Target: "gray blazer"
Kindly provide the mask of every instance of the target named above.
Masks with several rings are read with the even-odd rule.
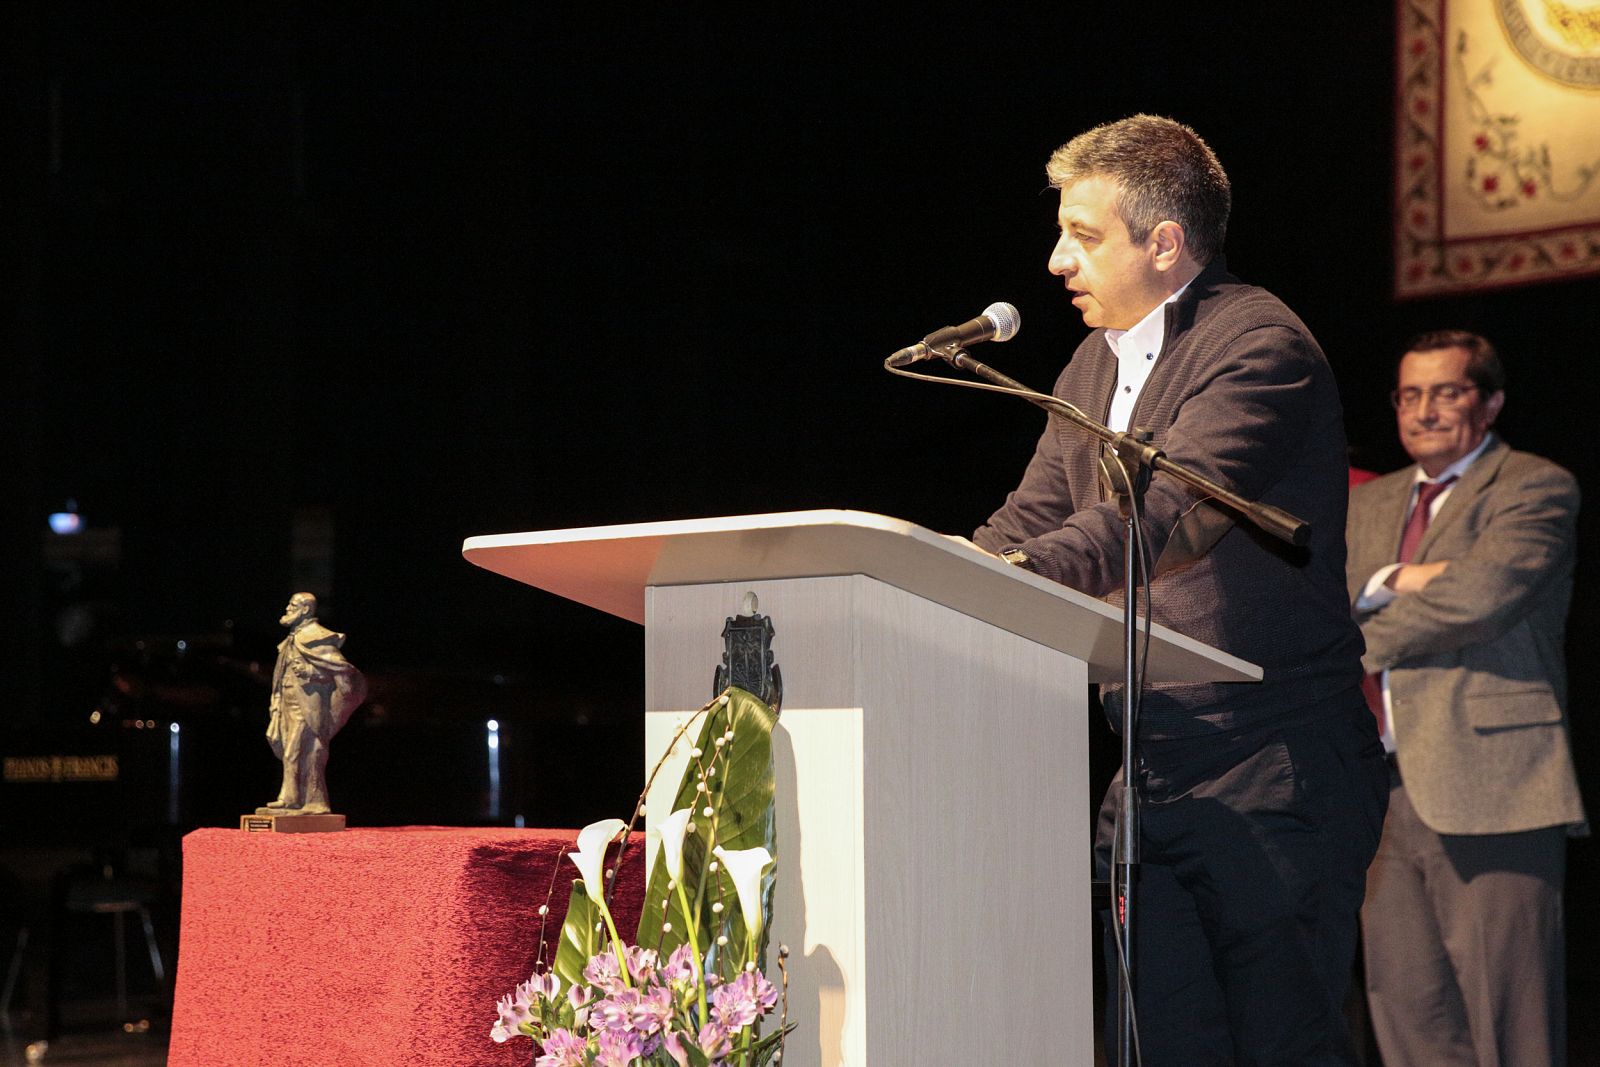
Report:
[[[1579,491],[1575,479],[1558,465],[1493,440],[1451,491],[1418,547],[1416,562],[1450,560],[1450,566],[1421,591],[1401,596],[1377,611],[1356,613],[1367,648],[1363,663],[1369,673],[1388,669],[1394,738],[1408,796],[1425,825],[1443,834],[1490,834],[1567,824],[1575,834],[1588,832],[1567,736],[1564,631],[1572,590]],[[1354,488],[1347,525],[1349,591],[1353,605],[1372,574],[1395,560],[1416,470],[1413,466]]]

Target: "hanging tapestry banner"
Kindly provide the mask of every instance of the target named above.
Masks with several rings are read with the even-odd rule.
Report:
[[[1396,243],[1395,297],[1412,298],[1543,282],[1600,273],[1600,0],[1398,0],[1395,235]]]

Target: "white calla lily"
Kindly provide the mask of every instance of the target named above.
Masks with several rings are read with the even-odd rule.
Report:
[[[626,826],[622,820],[613,818],[598,821],[583,828],[578,835],[576,852],[569,853],[568,857],[579,868],[586,892],[591,900],[603,900],[605,893],[603,870],[607,847]]]
[[[603,876],[604,862],[608,846],[628,824],[618,818],[600,820],[585,827],[579,832],[576,852],[567,854],[580,871],[586,894],[600,913],[611,939],[613,952],[617,957],[622,984],[631,988],[632,984],[622,943],[606,901],[606,889]]]
[[[682,881],[683,849],[687,825],[693,814],[692,808],[683,808],[674,812],[660,823],[659,830],[663,857],[669,877],[675,882]]]
[[[774,860],[764,847],[740,850],[728,850],[719,846],[713,850],[733,881],[746,927],[749,933],[751,952],[755,951],[763,921],[761,883],[763,870]]]

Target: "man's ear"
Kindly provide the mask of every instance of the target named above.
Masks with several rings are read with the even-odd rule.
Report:
[[[1180,224],[1170,220],[1164,220],[1152,228],[1147,244],[1153,251],[1153,262],[1157,270],[1167,271],[1175,268],[1181,260],[1186,247],[1186,237]]]
[[[1505,399],[1504,390],[1493,393],[1484,403],[1484,412],[1487,426],[1493,426],[1504,405]]]

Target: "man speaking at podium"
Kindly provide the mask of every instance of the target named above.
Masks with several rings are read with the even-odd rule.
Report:
[[[1297,548],[1277,541],[1168,476],[1156,473],[1146,495],[1143,528],[1155,566],[1148,607],[1155,621],[1263,667],[1262,682],[1153,685],[1144,691],[1136,731],[1136,784],[1142,802],[1134,929],[1137,1030],[1145,1067],[1354,1064],[1343,1014],[1366,872],[1380,834],[1389,784],[1380,745],[1360,689],[1362,644],[1346,600],[1344,532],[1348,469],[1339,397],[1326,359],[1305,325],[1278,299],[1229,275],[1221,254],[1231,202],[1230,184],[1214,153],[1191,129],[1168,119],[1141,114],[1085,132],[1056,151],[1046,167],[1051,186],[1060,190],[1060,236],[1048,263],[1093,331],[1061,374],[1053,392],[1116,430],[1145,429],[1166,456],[1251,500],[1274,505],[1310,523],[1310,544]],[[1116,500],[1101,490],[1098,441],[1064,420],[1050,420],[1016,489],[972,538],[978,545],[1038,574],[1120,605],[1125,526]],[[1118,782],[1102,804],[1096,870],[1107,877]],[[1101,696],[1108,718],[1120,724],[1123,686],[1106,685]]]

